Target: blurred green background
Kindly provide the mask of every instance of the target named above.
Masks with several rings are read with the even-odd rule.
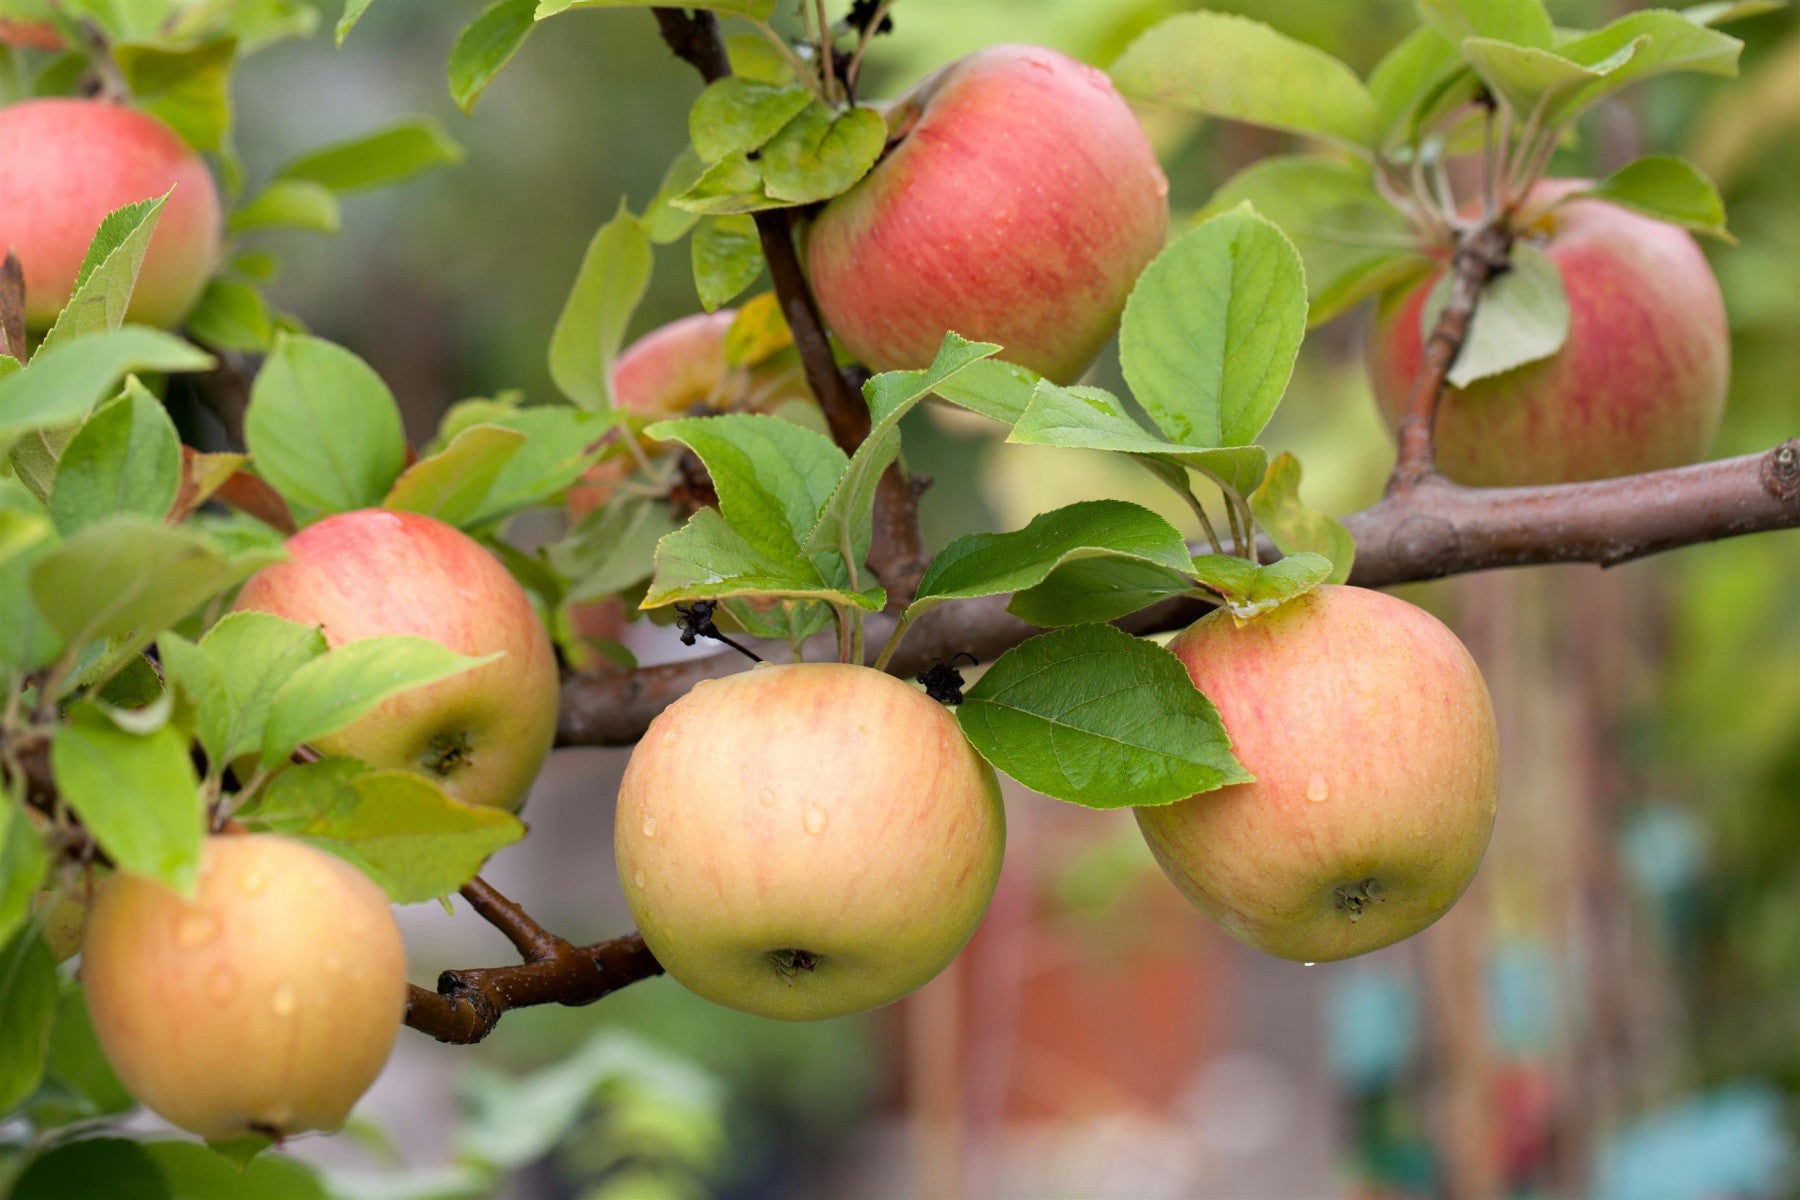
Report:
[[[716,1010],[657,980],[584,1010],[515,1012],[479,1050],[442,1050],[410,1034],[351,1138],[298,1147],[342,1174],[348,1194],[571,1196],[1162,1195],[1791,1196],[1800,1077],[1800,533],[1703,546],[1616,570],[1538,570],[1409,589],[1454,622],[1485,664],[1501,715],[1507,756],[1501,826],[1476,889],[1428,935],[1368,959],[1307,971],[1240,952],[1171,900],[1127,822],[1012,793],[1008,877],[984,932],[956,971],[898,1009],[817,1027],[783,1027]],[[638,11],[572,13],[539,31],[466,119],[448,99],[442,65],[472,2],[383,0],[336,51],[325,34],[258,54],[238,76],[236,140],[253,186],[294,153],[416,113],[435,114],[469,152],[461,166],[348,203],[340,239],[289,238],[274,301],[373,363],[399,396],[417,442],[452,401],[513,386],[547,401],[546,341],[588,239],[623,197],[640,209],[685,138],[685,112],[699,85]],[[1764,450],[1800,427],[1800,25],[1791,9],[1731,26],[1747,43],[1740,80],[1660,79],[1596,110],[1557,172],[1602,173],[1650,150],[1687,153],[1720,182],[1737,244],[1707,243],[1733,323],[1734,383],[1719,455]],[[1064,451],[998,446],[989,431],[921,412],[907,429],[913,467],[937,479],[925,512],[934,544],[974,528],[1014,528],[1042,509],[1088,496],[1123,495],[1174,513],[1128,466]],[[885,95],[974,46],[1029,39],[1105,66],[1139,30],[1186,5],[1160,0],[904,0],[869,62],[864,94]],[[608,848],[618,753],[562,752],[529,809],[540,834],[499,861],[495,879],[570,937],[600,937],[623,927]],[[1375,498],[1392,457],[1362,379],[1362,312],[1314,333],[1268,441],[1301,457],[1310,502],[1341,513]],[[1170,175],[1178,223],[1237,167],[1288,146],[1284,136],[1167,113],[1143,114]],[[1407,0],[1229,4],[1367,69],[1415,20]],[[492,932],[430,912],[409,914],[416,979],[504,954]],[[634,334],[697,309],[684,245],[663,249]],[[1631,5],[1551,2],[1561,24],[1596,25]],[[1109,356],[1094,381],[1120,386]]]

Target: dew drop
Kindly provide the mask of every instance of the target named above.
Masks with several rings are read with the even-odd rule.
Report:
[[[271,1000],[271,1010],[277,1017],[287,1017],[294,1014],[298,1006],[298,999],[294,987],[288,983],[282,983],[275,988]]]
[[[229,1002],[236,993],[236,979],[228,969],[221,967],[213,973],[208,982],[208,995],[215,1002],[221,1004]]]
[[[1314,962],[1303,962],[1302,966],[1308,967],[1312,967],[1317,964]]]
[[[646,881],[645,873],[640,869],[633,872],[633,885],[641,890],[645,885]]]
[[[207,913],[190,913],[181,918],[176,929],[176,941],[182,947],[192,948],[200,946],[216,937],[219,931],[219,922],[217,918]]]
[[[1307,800],[1316,803],[1322,802],[1329,798],[1330,792],[1329,782],[1321,771],[1313,771],[1310,776],[1306,788],[1305,795]]]
[[[645,838],[654,838],[657,822],[656,817],[646,811],[642,815],[641,832]]]
[[[820,834],[826,829],[829,820],[828,813],[821,806],[809,800],[805,805],[803,811],[803,826],[807,833],[815,835]]]
[[[259,868],[253,868],[242,875],[239,881],[240,887],[245,894],[256,895],[265,890],[269,882],[269,877],[266,871]]]
[[[761,805],[765,807],[770,807],[776,802],[776,794],[772,788],[765,787],[760,790],[758,794],[758,799]]]

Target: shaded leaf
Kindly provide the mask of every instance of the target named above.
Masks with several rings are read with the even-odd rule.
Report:
[[[366,363],[346,349],[314,337],[282,335],[255,378],[244,420],[245,436],[258,471],[289,502],[325,515],[378,505],[405,465],[405,442],[399,410],[388,387]]]
[[[1332,569],[1325,582],[1340,584],[1348,580],[1354,561],[1354,541],[1346,528],[1335,519],[1307,507],[1298,494],[1301,472],[1298,460],[1284,451],[1271,463],[1265,481],[1248,497],[1254,517],[1285,554],[1315,553],[1330,561]]]
[[[51,746],[52,769],[60,796],[118,868],[158,881],[186,895],[192,895],[197,880],[205,829],[205,810],[186,739],[170,725],[144,737],[123,731],[92,705],[82,704],[71,710],[69,722],[56,729]]]
[[[613,403],[610,372],[628,324],[649,283],[652,261],[651,246],[641,227],[622,203],[612,219],[598,230],[586,250],[575,281],[552,333],[548,368],[560,391],[578,406],[590,410],[611,410]]]

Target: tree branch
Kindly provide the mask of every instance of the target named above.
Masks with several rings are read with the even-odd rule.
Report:
[[[25,290],[21,263],[10,250],[0,260],[0,354],[5,354],[23,363],[26,357],[26,338],[24,316]]]
[[[802,362],[807,384],[817,399],[835,443],[851,454],[869,434],[872,420],[861,394],[862,373],[854,368],[841,368],[835,360],[817,304],[800,264],[794,240],[792,209],[771,209],[752,214],[775,291]],[[877,489],[869,565],[889,593],[891,605],[903,606],[914,593],[927,561],[917,522],[917,501],[924,484],[908,477],[897,463],[884,472]],[[732,74],[715,15],[707,11],[684,12],[678,9],[660,7],[653,10],[665,43],[709,84]]]

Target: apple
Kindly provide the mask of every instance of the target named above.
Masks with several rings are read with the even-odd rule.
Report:
[[[407,996],[405,949],[384,893],[352,866],[301,843],[269,834],[208,837],[196,894],[189,900],[159,882],[121,873],[105,879],[96,890],[80,967],[94,1032],[107,1059],[131,1095],[171,1123],[214,1141],[260,1135],[277,1139],[308,1130],[335,1130],[383,1068],[399,1032]]]
[[[0,109],[0,257],[9,249],[18,255],[24,274],[27,327],[46,330],[70,299],[88,247],[105,215],[119,207],[174,191],[163,208],[145,254],[126,315],[129,322],[174,327],[194,304],[218,261],[221,231],[220,204],[207,165],[167,126],[152,116],[117,103],[101,100],[50,98],[23,101]]]
[[[644,940],[669,975],[704,998],[753,1014],[784,1020],[814,1020],[861,1011],[894,1001],[935,977],[969,941],[994,891],[1004,848],[1004,813],[995,774],[973,749],[950,713],[912,685],[866,667],[829,663],[769,665],[701,684],[658,716],[632,754],[618,794],[614,848],[621,883]]]
[[[1135,116],[1104,73],[1042,46],[1004,45],[984,49],[939,69],[889,109],[890,149],[866,178],[822,208],[805,235],[806,270],[829,328],[852,354],[875,372],[929,366],[946,331],[1004,346],[1002,356],[1066,385],[1078,378],[1113,334],[1136,277],[1166,243],[1168,183]]]
[[[315,743],[321,753],[354,756],[374,766],[412,770],[431,779],[457,800],[517,811],[552,745],[559,706],[559,670],[548,636],[525,592],[494,555],[465,533],[426,515],[370,508],[326,517],[287,540],[287,559],[262,569],[245,584],[234,606],[321,627],[330,646],[381,635],[413,635],[432,639],[465,656],[503,655],[489,664],[391,698],[346,728]]]
[[[1498,781],[1498,737],[1489,697],[1477,666],[1455,635],[1424,610],[1381,592],[1327,585],[1241,624],[1222,609],[1203,618],[1169,644],[1197,686],[1218,708],[1238,759],[1256,780],[1136,812],[1141,830],[1164,872],[1190,900],[1240,941],[1278,957],[1307,962],[1345,959],[1401,940],[1428,926],[1450,908],[1475,876],[1494,824]]]
[[[1543,248],[1561,274],[1571,313],[1567,342],[1554,356],[1444,393],[1435,420],[1436,465],[1450,479],[1476,487],[1575,482],[1690,464],[1705,456],[1720,423],[1729,379],[1730,347],[1721,291],[1702,253],[1688,232],[1599,200],[1579,198],[1525,219],[1524,236],[1546,238]],[[1421,354],[1421,312],[1437,275],[1382,298],[1366,357],[1374,394],[1390,426],[1404,413]],[[1580,185],[1578,181],[1558,180],[1542,183],[1531,199],[1536,208]]]
[[[39,19],[0,16],[0,45],[21,49],[46,50],[53,51],[63,49],[64,44],[60,34],[50,22]]]

